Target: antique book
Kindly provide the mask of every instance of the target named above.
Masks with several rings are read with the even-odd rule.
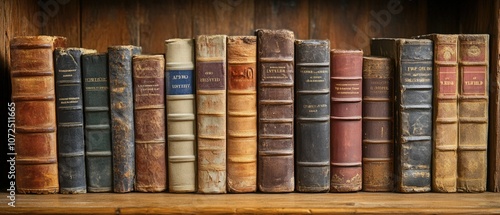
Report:
[[[88,53],[95,53],[96,50],[77,48],[58,48],[54,50],[56,102],[57,130],[58,164],[60,193],[86,193],[87,190],[85,164],[85,148],[83,119],[84,121],[83,110],[81,55]]]
[[[141,54],[142,48],[135,46],[110,46],[108,49],[109,86],[110,94],[111,131],[113,160],[113,190],[120,193],[133,191],[135,176],[135,149],[134,142],[135,138],[134,134],[133,95],[132,68],[132,56]]]
[[[257,186],[261,192],[293,192],[295,187],[294,172],[294,80],[294,32],[287,30],[274,30],[260,29],[256,31],[257,36],[258,54],[258,139],[258,173]]]
[[[135,147],[135,164],[136,170],[135,187],[135,191],[144,192],[160,192],[165,190],[167,185],[167,179],[165,149],[165,109],[164,64],[165,64],[163,55],[137,55],[132,58],[133,66],[134,109]]]
[[[434,52],[434,74],[433,85],[434,89],[433,106],[433,145],[432,168],[432,190],[435,192],[456,192],[457,188],[457,158],[458,136],[458,62],[457,42],[458,35],[432,34],[420,36],[417,38],[424,38],[433,40],[434,46],[433,50]]]
[[[226,35],[198,35],[196,39],[195,51],[196,55],[196,91],[198,146],[198,193],[226,193],[226,81],[227,77],[226,72]]]
[[[112,163],[111,138],[110,116],[109,95],[108,68],[107,53],[91,53],[82,55],[82,71],[83,87],[84,109],[85,142],[86,154],[87,192],[108,192],[112,191],[113,176]]]
[[[255,36],[231,36],[227,38],[227,61],[228,67],[227,86],[228,90],[227,95],[227,191],[233,193],[255,192],[257,188],[257,118],[256,63],[257,44]]]
[[[362,80],[363,84],[362,101],[362,170],[362,191],[376,191],[389,192],[393,190],[394,172],[394,131],[394,64],[390,58],[373,56],[363,57],[363,63]]]
[[[431,40],[425,39],[374,38],[371,42],[371,55],[385,56],[394,59],[395,69],[395,122],[394,126],[395,136],[395,166],[394,164],[395,188],[397,192],[427,192],[431,190],[432,131],[432,126],[433,60],[433,44]]]
[[[343,50],[333,49],[330,56],[331,70],[331,83],[330,88],[331,95],[330,128],[331,170],[330,192],[354,192],[362,189],[362,107],[362,74],[363,52],[360,50]]]
[[[15,127],[16,177],[16,188],[19,193],[33,193],[40,194],[55,193],[59,191],[57,155],[57,145],[56,140],[57,136],[56,117],[55,85],[53,49],[66,46],[66,38],[62,37],[40,36],[17,36],[10,41],[10,50],[11,68],[10,72],[12,87],[12,100],[15,104],[16,123]]]
[[[295,189],[300,192],[328,192],[330,188],[330,104],[330,44],[328,40],[295,40],[295,154],[295,167],[296,179]]]
[[[166,106],[168,153],[168,188],[170,192],[196,192],[196,140],[195,142],[196,126],[195,114],[196,110],[195,101],[194,68],[194,54],[193,39],[170,39],[165,41],[165,50],[166,72],[165,76],[166,82],[166,96],[167,106]]]
[[[487,172],[488,117],[489,63],[489,35],[483,34],[469,35],[465,34],[458,36],[458,45],[459,55],[458,62],[460,76],[459,74],[458,121],[459,133],[458,142],[457,192],[482,192],[486,190]]]

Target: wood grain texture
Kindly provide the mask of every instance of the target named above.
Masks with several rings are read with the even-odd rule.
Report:
[[[115,1],[110,1],[103,4],[102,0],[89,0],[87,1],[82,1],[81,8],[81,27],[82,47],[95,49],[99,52],[103,52],[107,51],[108,46],[115,45],[140,45],[139,26],[140,16],[139,18],[138,2],[133,0]],[[159,47],[164,43],[160,43]]]
[[[139,4],[141,21],[139,30],[140,44],[143,48],[144,53],[164,53],[164,45],[165,40],[173,38],[193,38],[192,19],[191,11],[192,5],[192,0],[180,1],[170,0],[166,1],[162,0],[155,0],[153,1],[138,1]]]
[[[193,0],[193,9],[192,13],[193,17],[193,35],[208,34],[216,34],[239,35],[253,35],[254,25],[254,0],[215,0],[213,1]]]
[[[181,213],[214,214],[244,213],[251,214],[270,214],[274,213],[287,214],[344,214],[348,213],[371,214],[387,214],[391,213],[402,214],[496,214],[500,213],[500,194],[490,192],[479,194],[439,194],[433,193],[411,194],[383,193],[374,193],[358,192],[360,193],[338,194],[327,193],[321,194],[307,194],[295,193],[274,195],[264,194],[205,195],[196,194],[142,193],[116,194],[109,193],[72,195],[16,195],[16,208],[4,207],[0,214],[18,213],[37,214],[82,214],[86,213],[99,214],[177,214]],[[8,199],[2,197],[0,204],[6,205]]]
[[[309,36],[309,5],[313,1],[301,0],[290,0],[286,1],[272,0],[255,0],[255,29],[287,29],[293,31],[296,39],[307,39]],[[328,13],[332,13],[332,11],[328,11]]]
[[[459,4],[450,4],[450,2],[444,1],[428,1],[428,10],[427,17],[428,33],[453,34],[458,34],[459,30],[460,17]]]
[[[460,2],[459,10],[460,18],[459,16],[460,24],[460,33],[467,34],[489,33],[490,25],[493,25],[495,21],[494,17],[496,12],[493,2],[490,0],[465,0]]]
[[[81,47],[80,20],[80,0],[72,0],[70,1],[60,1],[61,3],[57,1],[47,1],[38,3],[39,7],[39,14],[46,14],[43,16],[47,17],[47,23],[41,26],[41,34],[45,35],[49,35],[62,36],[67,38],[67,47]]]

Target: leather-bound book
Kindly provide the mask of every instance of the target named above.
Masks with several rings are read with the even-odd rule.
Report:
[[[112,163],[111,138],[110,117],[109,94],[107,53],[91,53],[82,55],[82,68],[83,86],[85,134],[86,160],[87,188],[87,192],[108,192],[112,191],[113,176]]]
[[[16,151],[16,188],[19,193],[33,193],[40,194],[55,193],[59,191],[56,133],[56,114],[54,69],[53,50],[58,47],[66,47],[66,38],[62,37],[40,36],[20,36],[13,38],[10,42],[11,75],[12,91],[12,100],[15,104],[16,126],[15,136],[16,140],[15,153]]]
[[[82,54],[89,53],[94,53],[97,51],[88,49],[76,48],[57,48],[54,52],[55,69],[56,79],[56,102],[57,128],[58,164],[60,192],[64,194],[73,193],[86,193],[87,190],[85,164],[85,153],[84,130],[83,122],[84,118],[83,113],[83,107],[81,58]]]
[[[257,183],[258,187],[261,192],[293,192],[295,187],[294,182],[294,116],[294,32],[287,30],[271,30],[261,29],[256,31],[257,36],[258,54],[258,148],[258,176]]]
[[[198,159],[198,193],[226,193],[226,81],[227,77],[226,72],[226,35],[200,35],[196,37],[196,93],[197,105]]]
[[[330,104],[330,44],[328,40],[295,40],[295,160],[296,164],[295,168],[296,176],[295,189],[300,192],[328,192],[330,188]]]
[[[482,34],[482,35],[458,35],[459,65],[459,90],[458,125],[459,129],[457,181],[457,192],[482,192],[486,190],[487,172],[488,117],[489,63],[489,35]]]
[[[362,122],[362,159],[363,179],[362,183],[363,191],[378,191],[387,192],[393,190],[394,158],[394,123],[394,64],[390,58],[382,57],[371,56],[367,57],[363,57],[363,77]]]
[[[360,50],[339,50],[333,49],[331,52],[331,90],[331,103],[330,130],[331,156],[330,160],[331,164],[331,171],[330,192],[354,192],[362,189],[362,135],[361,131],[362,127],[362,74],[363,52]]]
[[[227,120],[227,186],[228,192],[234,193],[251,192],[256,192],[257,170],[257,100],[256,81],[257,77],[256,62],[257,45],[255,36],[230,36],[227,40],[227,55],[228,71]]]
[[[110,95],[111,131],[113,159],[113,191],[120,193],[133,191],[135,176],[135,147],[134,143],[135,139],[134,132],[133,86],[132,77],[132,56],[141,54],[142,48],[135,46],[110,46],[108,50],[109,85]]]
[[[434,44],[434,76],[433,83],[434,87],[433,108],[433,145],[432,168],[432,190],[435,192],[456,192],[457,188],[457,158],[458,136],[458,64],[457,35],[432,34],[420,36],[417,38],[424,38],[433,40]]]
[[[166,82],[166,98],[167,104],[166,108],[168,151],[168,173],[169,192],[196,192],[196,139],[195,141],[196,127],[195,113],[196,111],[195,101],[194,68],[194,54],[193,39],[170,39],[165,41],[165,50],[166,72],[165,76]]]
[[[374,38],[371,42],[371,55],[385,56],[394,59],[395,69],[395,131],[395,189],[399,192],[427,192],[431,190],[431,171],[432,149],[432,125],[433,63],[433,44],[431,40],[425,39]]]
[[[167,179],[165,149],[165,109],[164,64],[165,64],[163,55],[137,55],[133,57],[133,76],[134,98],[135,157],[136,174],[135,183],[135,191],[146,192],[160,192],[165,190],[167,185]]]

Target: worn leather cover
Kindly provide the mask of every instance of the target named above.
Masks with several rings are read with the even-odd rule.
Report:
[[[294,32],[287,30],[273,30],[261,29],[256,31],[257,36],[258,54],[258,176],[257,183],[258,187],[261,192],[290,192],[294,191],[294,124]]]
[[[198,147],[198,193],[226,193],[226,83],[227,79],[226,70],[226,35],[200,35],[196,37],[196,81],[197,115]]]
[[[112,168],[111,137],[109,99],[108,66],[107,53],[91,53],[82,55],[82,69],[84,109],[86,161],[87,187],[87,192],[108,192],[112,191],[112,177],[113,173]]]
[[[361,131],[362,127],[362,64],[363,51],[359,50],[340,50],[332,49],[331,54],[331,118],[330,134],[331,152],[331,171],[330,192],[352,192],[362,190],[362,135]]]
[[[486,190],[487,170],[488,118],[488,101],[489,79],[489,35],[458,35],[459,65],[459,108],[459,119],[458,165],[457,192],[483,192]]]
[[[110,101],[111,125],[113,161],[113,186],[114,192],[120,193],[133,191],[135,176],[135,151],[134,142],[135,138],[134,133],[133,95],[132,76],[132,56],[141,54],[142,47],[132,46],[110,46],[108,50]]]
[[[196,108],[195,104],[194,63],[194,54],[193,39],[168,39],[165,43],[166,72],[165,76],[166,80],[167,120],[168,152],[168,179],[170,192],[192,192],[196,191],[196,143],[195,139],[196,129],[196,124],[195,116]]]
[[[257,45],[255,36],[230,36],[227,40],[228,79],[227,112],[227,169],[227,186],[228,192],[234,193],[255,192],[257,188],[257,104],[256,78],[257,79],[256,61]]]
[[[395,188],[397,192],[427,192],[431,190],[432,131],[432,98],[433,88],[432,84],[433,76],[433,44],[431,40],[424,39],[374,38],[371,44],[371,54],[393,58],[395,63],[395,95],[396,101],[395,106],[396,110],[395,121]]]
[[[363,172],[362,191],[376,191],[389,192],[393,190],[394,160],[394,98],[394,66],[393,62],[390,58],[370,56],[368,57],[363,57],[363,67],[362,76],[363,80],[362,121],[362,164]]]
[[[94,53],[97,51],[88,49],[76,48],[58,48],[54,51],[56,90],[57,126],[58,131],[57,135],[58,157],[59,183],[61,193],[86,193],[87,190],[85,164],[85,149],[83,121],[83,104],[81,68],[81,56],[85,53]]]
[[[15,153],[16,151],[16,188],[19,193],[35,193],[40,194],[55,193],[59,191],[56,137],[56,113],[54,71],[53,49],[59,47],[65,47],[67,38],[61,37],[39,36],[17,36],[10,41],[11,76],[12,90],[12,101],[15,102],[16,128],[15,134],[16,140]]]
[[[300,192],[328,192],[330,188],[330,104],[330,44],[328,40],[295,40],[295,148],[296,180],[295,189]]]
[[[135,55],[133,59],[134,105],[135,141],[136,171],[135,190],[142,192],[160,192],[165,190],[167,186],[167,180],[165,149],[165,109],[164,64],[165,64],[163,55]]]

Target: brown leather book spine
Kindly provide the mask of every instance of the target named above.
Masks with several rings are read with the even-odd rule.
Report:
[[[331,52],[331,127],[331,192],[353,192],[361,190],[362,186],[362,82],[362,62],[363,52],[360,50],[335,50],[334,48]]]
[[[227,40],[228,85],[227,102],[227,133],[228,137],[227,144],[227,188],[230,193],[256,192],[257,168],[257,119],[256,64],[256,56],[257,48],[255,36],[230,36]]]
[[[15,113],[16,119],[15,134],[16,142],[15,146],[16,172],[16,188],[19,193],[34,193],[38,194],[57,193],[59,189],[56,138],[56,113],[53,50],[58,47],[65,47],[67,38],[61,37],[39,36],[20,36],[12,39],[10,45],[12,96],[12,100],[15,104]]]
[[[286,30],[257,30],[258,46],[258,179],[257,183],[260,191],[265,192],[294,192],[294,119],[294,35],[292,31]]]
[[[197,108],[198,172],[198,193],[226,193],[226,81],[227,77],[226,72],[226,35],[200,35],[196,37],[196,66]]]
[[[394,63],[389,57],[363,57],[363,92],[362,111],[363,115],[362,122],[362,155],[363,180],[362,183],[363,191],[393,191],[394,159],[394,97]]]
[[[489,35],[459,35],[458,45],[459,53],[459,81],[460,85],[459,96],[459,127],[457,189],[458,192],[481,192],[486,191],[487,164],[488,116],[489,56]]]
[[[135,190],[142,192],[160,192],[165,190],[167,185],[166,180],[167,175],[166,168],[165,145],[165,116],[164,59],[163,55],[137,55],[133,57],[134,106],[135,130],[135,157],[136,173]]]

